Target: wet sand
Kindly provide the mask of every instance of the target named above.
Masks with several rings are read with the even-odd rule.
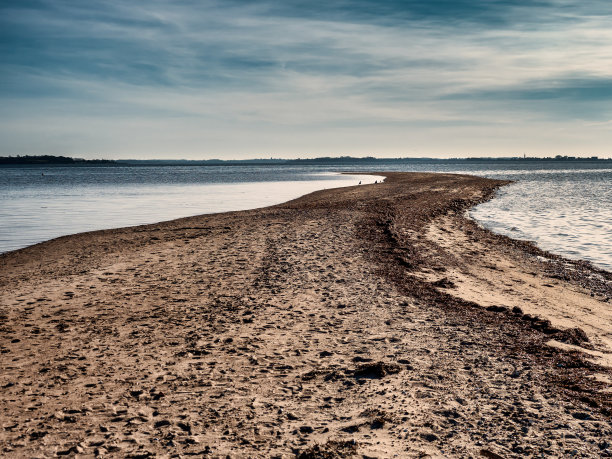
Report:
[[[428,457],[600,457],[612,454],[611,323],[612,275],[582,262],[572,262],[543,252],[529,244],[494,235],[465,218],[465,209],[491,196],[505,182],[460,175],[388,173],[385,183],[317,192],[282,205],[250,211],[192,217],[158,224],[81,234],[61,238],[0,256],[0,455],[8,457],[48,457],[52,456],[169,457]]]

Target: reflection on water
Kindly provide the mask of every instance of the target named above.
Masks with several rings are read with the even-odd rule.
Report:
[[[494,231],[514,238],[534,241],[540,248],[575,259],[586,259],[608,271],[612,271],[612,170],[601,170],[599,171],[536,171],[531,173],[531,177],[522,174],[518,182],[500,189],[495,199],[480,205],[471,211],[470,215],[486,227]]]
[[[164,167],[162,171],[144,171],[145,168],[53,168],[42,171],[37,168],[0,170],[2,194],[0,200],[0,252],[12,250],[63,235],[95,230],[151,223],[200,214],[251,209],[281,203],[320,189],[371,183],[381,178],[367,175],[341,175],[332,173],[298,174],[294,171],[274,175],[273,171],[260,172],[233,168],[223,177],[223,171],[200,168],[181,174],[178,168]],[[158,178],[160,183],[152,183],[152,179]],[[230,181],[230,183],[219,183],[220,179]]]

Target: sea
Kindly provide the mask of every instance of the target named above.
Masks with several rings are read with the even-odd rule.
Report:
[[[396,160],[372,164],[272,165],[154,165],[20,166],[0,167],[0,253],[18,249],[56,237],[80,232],[152,223],[193,215],[258,208],[287,201],[317,190],[370,183],[381,180],[380,176],[366,175],[367,171],[411,171],[461,173],[512,180],[512,184],[501,188],[493,199],[470,210],[468,215],[489,230],[518,239],[531,241],[543,249],[569,258],[587,260],[602,269],[612,272],[612,161],[400,161]],[[352,175],[341,175],[339,171],[348,171]]]

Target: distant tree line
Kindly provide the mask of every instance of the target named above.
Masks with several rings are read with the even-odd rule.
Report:
[[[557,155],[554,157],[531,157],[527,156],[519,157],[503,157],[499,158],[483,157],[470,157],[463,159],[466,161],[606,161],[606,158],[600,158],[597,156],[585,157],[581,157],[561,155]]]
[[[74,158],[62,156],[46,155],[18,155],[16,156],[0,157],[0,165],[24,165],[31,164],[35,165],[46,164],[52,165],[54,164],[63,165],[92,164],[103,164],[116,163],[112,160],[98,159],[90,160],[79,158]]]

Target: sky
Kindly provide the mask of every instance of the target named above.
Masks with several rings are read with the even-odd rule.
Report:
[[[0,155],[33,154],[60,154],[88,158],[238,159],[276,157],[286,158],[348,155],[388,157],[537,156],[564,155],[612,157],[612,2],[605,0],[420,0],[389,1],[371,0],[198,1],[194,0],[3,0],[0,4]]]

